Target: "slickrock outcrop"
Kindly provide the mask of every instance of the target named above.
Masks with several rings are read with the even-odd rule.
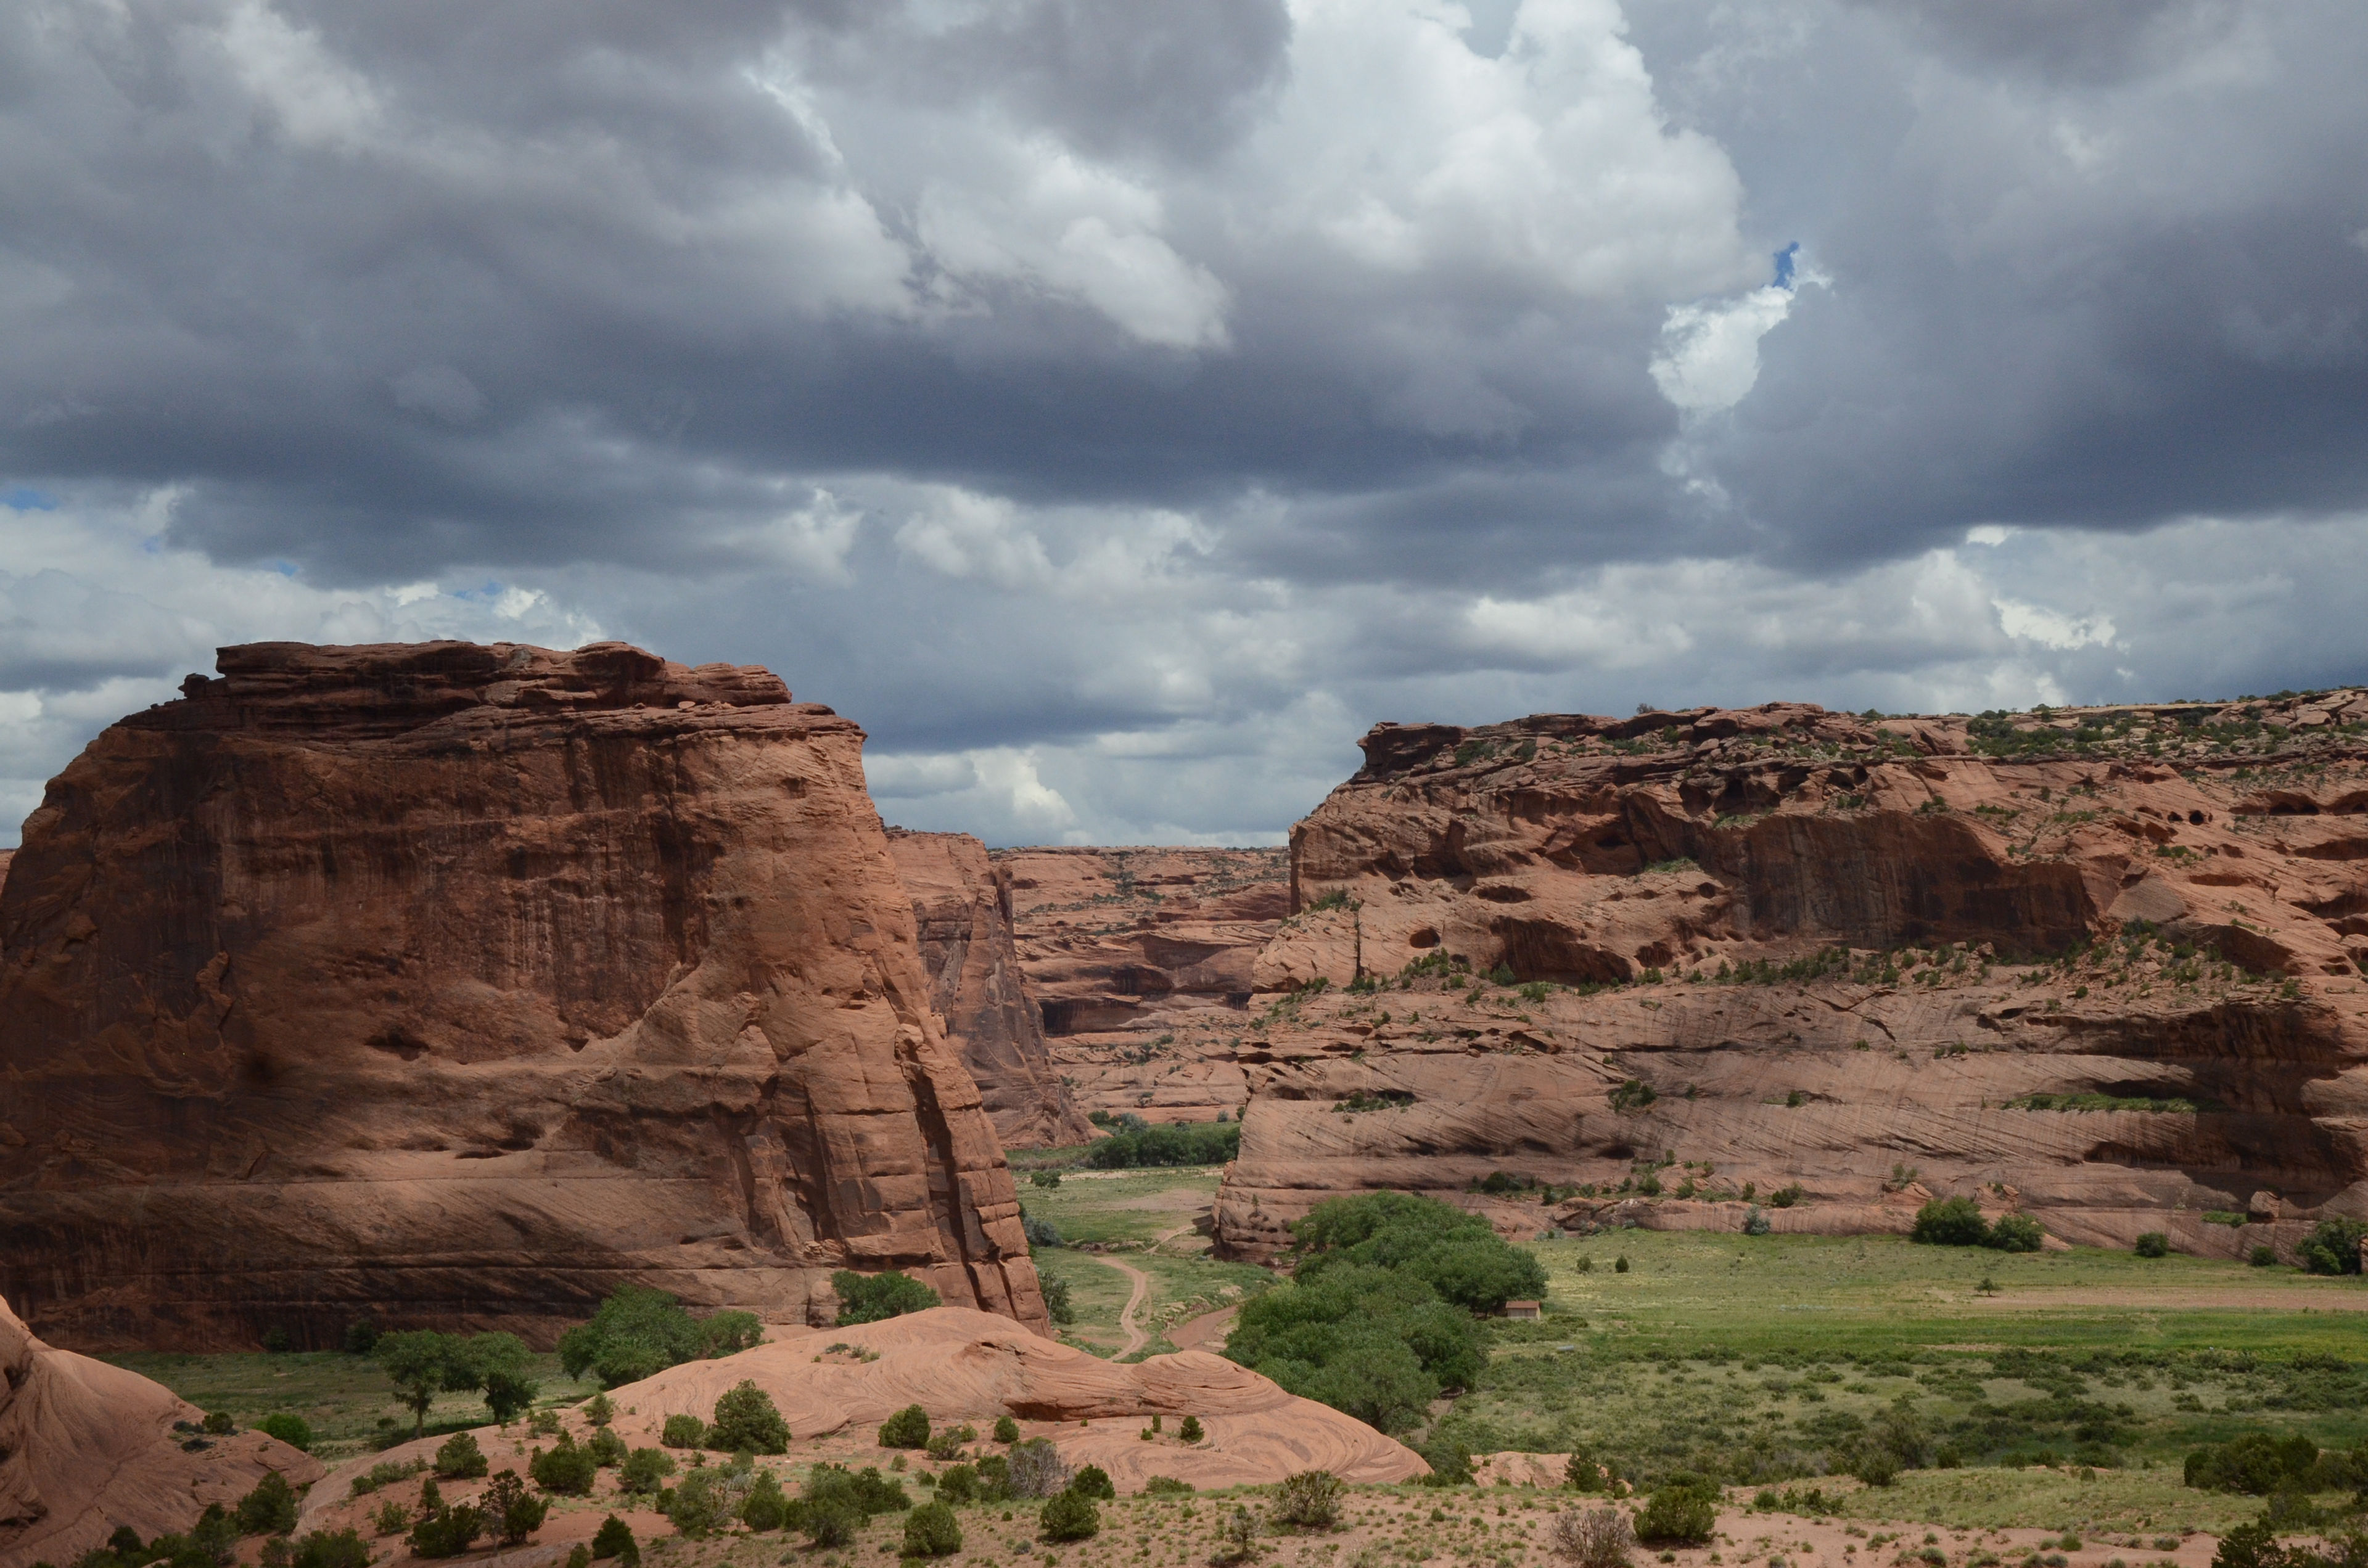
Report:
[[[966,1422],[984,1433],[1007,1415],[1020,1424],[1024,1437],[1049,1437],[1070,1465],[1100,1464],[1121,1493],[1133,1494],[1154,1474],[1208,1487],[1264,1483],[1306,1469],[1327,1469],[1353,1483],[1392,1483],[1428,1473],[1429,1466],[1410,1449],[1346,1414],[1296,1396],[1255,1372],[1207,1352],[1187,1351],[1120,1365],[1021,1330],[1007,1320],[949,1306],[854,1328],[777,1328],[767,1344],[721,1359],[684,1364],[614,1392],[615,1429],[631,1448],[655,1447],[669,1414],[710,1418],[719,1396],[746,1380],[771,1397],[793,1437],[792,1461],[822,1458],[880,1463],[876,1429],[893,1413],[917,1403],[938,1430]],[[365,1504],[343,1504],[350,1476],[378,1462],[427,1453],[437,1439],[351,1461],[315,1490],[301,1528],[333,1528],[354,1519]],[[1185,1415],[1198,1415],[1205,1439],[1189,1446],[1173,1435]],[[1141,1436],[1155,1414],[1164,1417],[1162,1435]],[[480,1435],[492,1452],[494,1431]]]
[[[103,1543],[119,1525],[136,1528],[144,1539],[189,1528],[208,1504],[233,1505],[272,1470],[300,1488],[326,1473],[322,1462],[258,1431],[207,1436],[199,1430],[205,1413],[138,1374],[52,1347],[39,1338],[0,1300],[0,1568],[21,1568],[39,1560],[66,1564]]]
[[[991,864],[984,843],[969,835],[889,830],[889,847],[912,903],[923,963],[933,978],[932,1002],[944,1021],[947,1038],[979,1086],[982,1100],[1006,1148],[1062,1147],[1085,1142],[1097,1134],[1072,1101],[1048,1053],[1037,1007],[1027,994],[1013,936],[1010,877],[1008,868]]]
[[[1038,848],[995,851],[995,865],[1011,878],[1013,915],[1028,993],[1038,1006],[1053,1060],[1081,1111],[1137,1114],[1152,1121],[1207,1120],[1239,1112],[1248,1091],[1233,1052],[1245,1029],[1254,960],[1288,911],[1287,859],[1280,849]]]
[[[49,787],[0,893],[0,1287],[45,1334],[86,1346],[249,1346],[269,1326],[320,1346],[365,1312],[390,1324],[513,1329],[543,1341],[625,1278],[787,1318],[830,1314],[829,1269],[912,1268],[951,1300],[1045,1323],[1008,1174],[974,1085],[939,1033],[906,899],[860,770],[860,730],[754,667],[684,667],[616,642],[567,652],[447,642],[404,647],[230,647],[181,697],[109,727]]]
[[[2368,693],[2264,701],[1876,721],[1796,705],[1602,719],[1547,715],[1479,729],[1382,725],[1365,738],[1366,767],[1293,831],[1293,915],[1257,962],[1265,1006],[1240,1050],[1253,1096],[1217,1211],[1220,1244],[1236,1256],[1269,1256],[1292,1219],[1326,1194],[1383,1186],[1462,1194],[1505,1224],[1738,1226],[1754,1200],[1778,1229],[1905,1230],[1928,1196],[1962,1193],[2032,1214],[2059,1239],[2126,1244],[2139,1231],[2168,1230],[2178,1246],[2223,1254],[2294,1243],[2321,1213],[2368,1213]],[[1491,1199],[1468,1189],[1495,1172],[1531,1185]]]

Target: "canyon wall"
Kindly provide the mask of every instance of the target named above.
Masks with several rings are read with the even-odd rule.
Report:
[[[1010,877],[1008,868],[991,863],[983,842],[967,835],[889,830],[888,842],[899,876],[912,902],[922,962],[933,980],[932,1003],[944,1021],[948,1040],[978,1085],[983,1101],[1005,1148],[1062,1147],[1083,1143],[1096,1133],[1074,1104],[1048,1052],[1037,1006],[1028,994],[1013,935]]]
[[[862,781],[860,730],[754,667],[679,666],[619,643],[575,650],[441,643],[344,649],[274,643],[222,650],[218,676],[108,729],[48,788],[0,892],[0,1289],[46,1336],[85,1346],[245,1346],[272,1326],[317,1346],[367,1312],[393,1325],[514,1329],[543,1343],[625,1278],[782,1318],[827,1318],[832,1267],[912,1269],[955,1302],[1045,1324],[1008,1171],[975,1085],[940,1033],[906,895]]]
[[[1619,1223],[1736,1228],[1756,1202],[1778,1229],[1906,1230],[1918,1204],[1941,1192],[2032,1213],[2060,1240],[2121,1244],[2157,1228],[2193,1252],[2285,1251],[2318,1214],[2368,1212],[2368,695],[2347,691],[2266,702],[1875,721],[1796,705],[1602,719],[1550,715],[1478,728],[1381,725],[1365,738],[1366,766],[1292,832],[1292,914],[1256,961],[1260,1008],[1232,1059],[1248,1083],[1243,1148],[1218,1199],[1220,1244],[1237,1256],[1271,1256],[1292,1220],[1328,1194],[1383,1187],[1433,1191],[1494,1212],[1507,1231]]]
[[[1238,1115],[1247,1097],[1247,1080],[1232,1055],[1247,1022],[1255,960],[1288,911],[1288,860],[1281,849],[1036,847],[994,851],[996,869],[1008,878],[1017,946],[1027,994],[1039,1012],[1053,1065],[1080,1110],[1165,1121],[1205,1120]]]

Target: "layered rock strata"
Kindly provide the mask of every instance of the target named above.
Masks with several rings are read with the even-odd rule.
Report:
[[[1287,858],[1280,849],[1017,848],[994,852],[995,866],[1010,879],[1013,915],[1027,993],[1038,1007],[1053,1062],[1080,1109],[1161,1121],[1202,1120],[1238,1114],[1247,1096],[1247,1082],[1232,1056],[1247,1022],[1255,960],[1288,911]]]
[[[1876,722],[1797,705],[1603,719],[1548,715],[1490,727],[1380,726],[1363,742],[1368,764],[1292,833],[1293,915],[1257,961],[1263,1006],[1237,1055],[1251,1088],[1242,1150],[1217,1203],[1220,1245],[1237,1256],[1271,1256],[1292,1220],[1326,1194],[1387,1186],[1456,1194],[1515,1229],[1548,1223],[1737,1226],[1755,1201],[1778,1229],[1904,1230],[1930,1195],[1962,1193],[2036,1216],[2056,1238],[2123,1244],[2148,1229],[2203,1253],[2293,1246],[2317,1216],[2368,1211],[2368,695],[2348,692],[2215,708],[2187,705]],[[1492,1199],[1469,1189],[1497,1172],[1530,1187]]]
[[[889,848],[913,907],[922,961],[933,979],[932,1002],[943,1019],[948,1040],[978,1085],[983,1101],[1006,1149],[1078,1145],[1095,1136],[1094,1129],[1077,1110],[1048,1053],[1037,1006],[1027,993],[1013,935],[1010,875],[1007,867],[991,864],[984,844],[971,835],[889,830]]]
[[[105,1543],[114,1528],[129,1526],[145,1538],[189,1529],[208,1505],[233,1506],[272,1471],[301,1489],[324,1475],[323,1463],[258,1431],[211,1436],[199,1430],[205,1413],[138,1374],[47,1346],[0,1300],[0,1568],[25,1568],[35,1562],[70,1562]]]
[[[246,1345],[275,1325],[303,1345],[330,1344],[350,1319],[550,1335],[625,1278],[670,1289],[695,1305],[827,1318],[833,1267],[914,1269],[953,1301],[1045,1323],[1008,1170],[974,1085],[939,1031],[907,901],[860,774],[861,731],[756,667],[681,666],[615,642],[569,652],[450,643],[339,649],[270,643],[222,650],[215,677],[107,730],[49,787],[0,893],[0,1286],[47,1335],[83,1345],[195,1348]]]

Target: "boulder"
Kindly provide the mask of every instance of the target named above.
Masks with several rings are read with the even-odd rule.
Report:
[[[951,1301],[1045,1324],[1008,1170],[975,1085],[939,1029],[907,899],[862,779],[860,729],[755,667],[677,665],[617,642],[572,651],[444,642],[405,646],[224,648],[214,677],[106,730],[48,787],[0,896],[0,1286],[46,1335],[86,1346],[245,1347],[276,1326],[301,1346],[329,1346],[359,1314],[393,1325],[514,1330],[541,1344],[626,1279],[673,1290],[690,1304],[829,1320],[833,1268],[914,1270]]]
[[[129,1526],[145,1538],[189,1529],[209,1504],[233,1506],[272,1471],[301,1489],[326,1473],[321,1461],[257,1431],[213,1435],[199,1430],[205,1413],[145,1377],[44,1344],[0,1300],[0,1568],[24,1568],[39,1560],[65,1564],[105,1542],[116,1527]]]

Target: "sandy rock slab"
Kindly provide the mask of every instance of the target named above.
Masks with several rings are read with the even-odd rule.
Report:
[[[146,1538],[190,1528],[209,1504],[233,1505],[272,1470],[301,1488],[325,1473],[321,1461],[257,1431],[206,1437],[194,1452],[175,1423],[199,1423],[204,1413],[154,1382],[131,1372],[48,1346],[0,1301],[0,1568],[20,1568],[40,1560],[64,1564],[104,1541],[118,1526],[131,1526]]]

